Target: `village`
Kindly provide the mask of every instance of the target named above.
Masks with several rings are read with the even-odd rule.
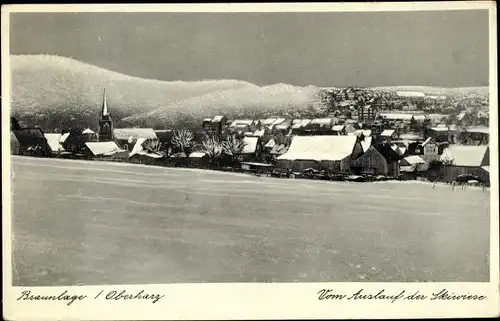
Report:
[[[114,128],[112,115],[112,106],[108,106],[105,90],[100,111],[98,128],[74,129],[56,132],[46,132],[41,127],[22,127],[15,118],[11,118],[11,151],[13,155],[68,158],[125,162],[161,166],[185,167],[244,172],[265,176],[363,182],[385,180],[416,180],[489,186],[489,157],[488,98],[480,96],[433,96],[411,91],[391,92],[346,88],[323,90],[322,95],[325,111],[317,117],[293,117],[294,115],[277,115],[256,119],[229,119],[223,115],[208,115],[197,129]]]

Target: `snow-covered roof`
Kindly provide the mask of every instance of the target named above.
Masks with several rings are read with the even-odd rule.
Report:
[[[341,131],[343,130],[345,126],[343,125],[334,125],[332,128],[333,131]]]
[[[451,125],[449,129],[448,128],[446,125],[443,127],[435,127],[429,128],[432,130],[438,132],[448,132],[448,130],[452,131],[456,131],[457,129],[455,125]]]
[[[432,139],[433,138],[429,137],[422,143],[422,147],[424,147],[428,144],[431,143]]]
[[[190,158],[201,158],[205,156],[207,154],[203,152],[194,152],[190,154],[189,157]]]
[[[372,144],[372,137],[368,136],[366,136],[363,141],[360,142],[361,146],[362,146],[363,152],[365,152],[369,149]]]
[[[406,153],[407,149],[406,147],[398,146],[396,150],[396,152],[400,155],[404,155]]]
[[[115,142],[109,141],[111,142],[86,142],[85,144],[89,149],[92,153],[93,155],[98,156],[100,155],[109,156],[119,152],[124,152],[124,150],[119,147]]]
[[[311,121],[311,124],[315,124],[322,125],[330,126],[332,123],[332,119],[330,118],[316,118]]]
[[[156,139],[157,137],[155,132],[153,128],[115,128],[113,131],[114,135],[116,139],[126,139],[128,140],[131,136],[135,139],[142,138],[149,138]]]
[[[473,126],[475,127],[470,127],[466,128],[466,132],[473,133],[480,133],[489,134],[489,129],[488,127],[480,126]]]
[[[137,140],[131,152],[130,153],[129,157],[130,157],[142,151],[144,151],[144,149],[142,145],[146,140],[146,138],[137,138]]]
[[[412,165],[422,164],[426,164],[426,161],[419,156],[417,155],[412,155],[404,158],[405,161]]]
[[[96,133],[89,128],[85,129],[82,133],[83,134],[94,134]]]
[[[293,126],[291,127],[295,129],[303,127],[309,124],[312,120],[310,119],[296,119],[293,122]]]
[[[60,141],[62,135],[58,133],[44,133],[44,135],[49,145],[50,149],[54,152],[56,152],[62,149],[62,146]]]
[[[273,148],[276,144],[275,140],[274,139],[270,139],[265,145],[266,148]]]
[[[270,154],[275,155],[279,155],[283,154],[287,151],[287,147],[283,144],[276,144],[272,149],[270,152]]]
[[[461,120],[465,117],[467,113],[465,112],[460,112],[456,117],[457,120]]]
[[[265,129],[260,129],[262,130],[257,130],[254,132],[253,132],[251,136],[262,137],[265,133]]]
[[[254,120],[233,120],[230,126],[231,127],[238,127],[238,125],[243,125],[248,126],[252,125],[253,121]]]
[[[481,166],[485,160],[485,156],[488,150],[488,146],[480,146],[458,145],[449,145],[443,152],[440,158],[443,161],[452,161],[452,164],[456,166]]]
[[[395,132],[395,130],[385,130],[379,135],[382,136],[389,136],[389,137],[393,135]]]
[[[393,120],[410,120],[413,118],[413,114],[397,113],[381,113],[380,116],[386,119]]]
[[[357,136],[333,136],[329,135],[327,136],[297,136],[293,137],[291,145],[287,152],[276,159],[281,160],[305,160],[328,161],[337,161],[342,160],[351,155],[357,140]]]
[[[425,94],[420,92],[404,91],[400,91],[396,92],[396,95],[400,97],[411,98],[424,98],[425,96]]]
[[[271,124],[274,126],[282,124],[284,122],[285,122],[286,119],[284,118],[278,118]]]
[[[405,140],[419,140],[423,138],[422,135],[417,134],[413,133],[405,133],[400,135],[400,139]]]
[[[263,125],[270,125],[274,123],[277,119],[278,118],[266,118],[268,119],[264,119],[262,122]]]
[[[243,143],[245,144],[241,153],[244,154],[250,154],[255,152],[258,142],[259,138],[257,137],[244,137],[243,139]]]
[[[61,135],[60,140],[60,142],[61,144],[65,142],[65,140],[69,137],[70,133],[68,132],[66,133]]]
[[[211,122],[221,122],[223,120],[224,116],[218,115],[216,116],[214,116],[212,120],[211,118]]]
[[[490,166],[482,166],[481,168],[488,172],[489,174],[490,170]]]

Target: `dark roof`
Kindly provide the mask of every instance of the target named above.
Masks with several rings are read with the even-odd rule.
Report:
[[[397,152],[393,150],[389,144],[385,143],[380,143],[382,144],[377,144],[373,146],[376,150],[380,152],[386,159],[388,161],[396,161],[402,159],[402,158]]]
[[[20,130],[14,130],[13,132],[18,141],[21,148],[26,149],[30,147],[34,147],[39,146],[42,150],[46,151],[50,151],[50,148],[42,130],[39,128],[24,128]]]
[[[23,128],[25,129],[17,130],[12,131],[15,135],[20,144],[26,144],[30,143],[35,142],[39,143],[45,141],[46,143],[46,139],[44,135],[42,130],[39,128]]]

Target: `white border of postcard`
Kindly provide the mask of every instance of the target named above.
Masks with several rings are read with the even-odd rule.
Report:
[[[498,140],[496,14],[494,2],[464,2],[406,3],[372,3],[304,4],[231,4],[135,5],[131,4],[115,5],[22,5],[2,6],[2,156],[3,179],[2,183],[3,225],[3,298],[4,318],[9,320],[90,319],[102,320],[187,319],[247,319],[390,318],[466,317],[499,316],[499,253],[498,160]],[[489,80],[490,92],[491,207],[491,251],[490,282],[478,283],[277,283],[270,284],[254,283],[177,284],[160,284],[125,286],[37,287],[35,292],[40,295],[87,296],[83,299],[75,298],[73,303],[68,306],[69,301],[36,301],[16,300],[28,287],[13,287],[11,271],[10,170],[10,139],[8,110],[10,101],[9,42],[9,13],[20,12],[256,12],[381,11],[449,10],[477,9],[489,9],[490,76]],[[396,295],[404,290],[406,294],[418,293],[413,300],[397,300],[393,303],[389,300],[339,300],[334,297],[324,300],[318,300],[318,292],[322,289],[331,289],[333,293],[353,294],[360,289],[375,294],[384,289],[386,295]],[[106,293],[123,290],[134,295],[141,291],[163,295],[155,304],[150,300],[105,300]],[[465,301],[419,300],[418,295],[430,295],[446,289],[451,293],[481,296],[486,298]]]

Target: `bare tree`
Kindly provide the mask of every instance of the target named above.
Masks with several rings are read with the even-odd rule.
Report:
[[[172,145],[178,148],[187,155],[188,154],[188,150],[193,146],[194,140],[194,136],[192,132],[188,130],[182,129],[181,130],[175,131],[174,132],[172,140]]]
[[[201,147],[201,151],[205,153],[208,157],[211,165],[213,165],[218,159],[221,155],[223,150],[222,145],[217,138],[213,137],[208,137],[208,135],[202,143]]]
[[[231,162],[234,162],[236,156],[240,154],[244,148],[246,144],[243,140],[239,139],[234,135],[229,135],[221,144],[222,149],[223,153],[231,157]]]
[[[233,156],[240,154],[243,149],[246,145],[243,140],[239,139],[234,135],[229,135],[221,144],[223,152],[228,155]]]
[[[165,154],[164,153],[162,150],[162,145],[160,141],[156,139],[152,139],[150,138],[146,140],[142,143],[142,145],[143,149],[150,153],[155,153],[161,155]]]

